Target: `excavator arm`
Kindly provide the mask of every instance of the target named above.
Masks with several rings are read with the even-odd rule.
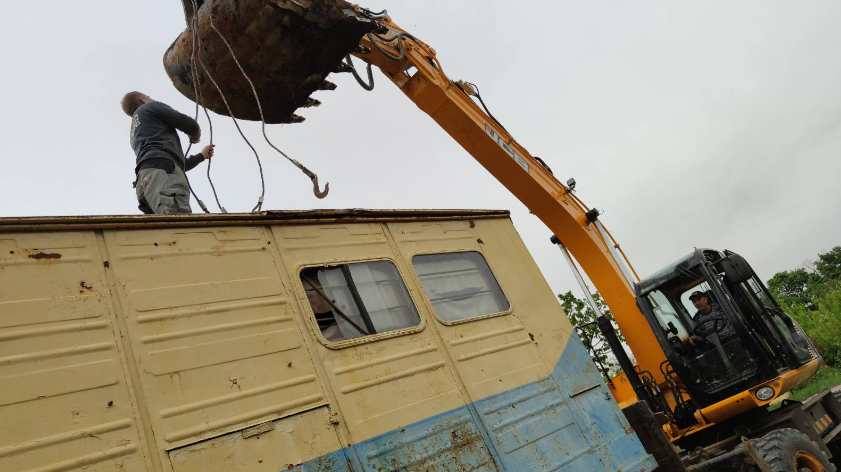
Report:
[[[432,48],[400,28],[388,16],[376,20],[384,27],[382,33],[367,34],[360,43],[362,47],[354,56],[378,68],[422,110],[426,113],[513,194],[544,222],[581,266],[607,303],[628,344],[635,355],[637,364],[642,371],[659,372],[661,363],[666,359],[648,323],[639,310],[627,271],[623,270],[623,261],[617,259],[617,246],[598,219],[598,212],[585,206],[570,188],[559,182],[549,169],[535,158],[508,133],[506,129],[477,104],[469,94],[475,93],[470,84],[452,81],[445,73]]]

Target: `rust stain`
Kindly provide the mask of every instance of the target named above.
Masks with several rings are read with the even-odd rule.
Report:
[[[86,281],[81,281],[79,286],[86,290],[91,291],[93,290],[93,287],[85,282]]]
[[[29,258],[38,260],[45,259],[59,259],[63,256],[62,255],[58,253],[49,253],[39,252],[37,253],[28,255]]]
[[[480,244],[484,244],[484,242],[481,238],[477,238],[477,243]]]
[[[473,220],[469,220],[469,227],[471,228],[475,228],[475,222]]]
[[[535,340],[535,336],[530,332],[528,334],[529,338],[530,336],[531,341],[534,341]]]

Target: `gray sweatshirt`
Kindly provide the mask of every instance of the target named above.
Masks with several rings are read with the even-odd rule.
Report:
[[[169,159],[185,171],[190,170],[204,160],[204,156],[200,153],[185,159],[177,129],[192,137],[200,136],[200,126],[194,119],[175,110],[162,102],[152,101],[139,107],[133,116],[130,137],[130,143],[136,155],[136,171],[140,166],[141,162],[153,159]]]

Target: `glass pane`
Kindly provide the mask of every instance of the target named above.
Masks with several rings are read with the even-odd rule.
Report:
[[[752,278],[747,281],[747,285],[765,307],[765,308],[773,310],[775,306],[767,294],[756,281]]]
[[[652,305],[653,312],[658,319],[663,331],[677,336],[682,341],[686,341],[689,336],[686,328],[679,315],[671,305],[667,297],[657,289],[649,295],[649,299]],[[677,333],[671,331],[673,326]]]
[[[375,329],[378,333],[396,330],[418,325],[420,321],[419,316],[399,275],[396,268],[391,262],[379,261],[367,263],[350,264],[349,269],[356,287],[363,301]]]
[[[509,309],[509,304],[483,256],[478,251],[442,254],[422,255],[415,256],[412,261],[426,294],[432,305],[436,315],[443,321],[452,322],[505,311]]]
[[[329,341],[339,341],[416,326],[420,323],[420,318],[414,306],[394,264],[386,261],[374,261],[326,267],[308,268],[301,272],[301,280],[322,335]]]

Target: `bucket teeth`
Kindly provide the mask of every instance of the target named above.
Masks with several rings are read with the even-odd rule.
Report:
[[[296,123],[301,123],[305,121],[305,118],[301,116],[296,114],[292,114],[290,120],[289,118],[289,123],[295,124]]]
[[[307,77],[304,82],[305,85],[310,85],[318,82],[319,83],[325,79],[326,75],[318,74],[314,74]]]
[[[317,107],[321,105],[321,103],[319,100],[309,97],[306,101],[303,106],[304,108]]]
[[[337,85],[327,80],[325,80],[319,85],[318,90],[326,90],[330,91],[331,90],[335,90],[337,87]]]

